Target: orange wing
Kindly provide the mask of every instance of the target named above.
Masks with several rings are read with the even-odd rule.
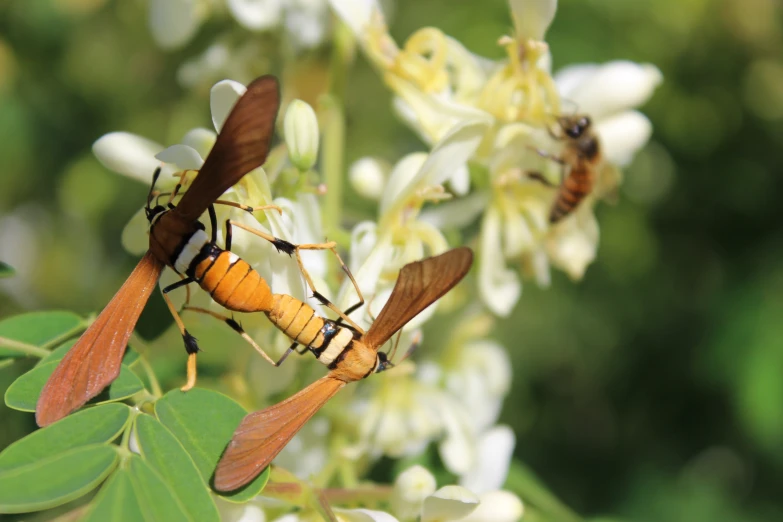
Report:
[[[216,142],[195,179],[174,210],[188,221],[194,221],[222,194],[250,171],[262,165],[266,159],[269,149],[280,101],[278,82],[274,76],[267,75],[254,80],[247,88],[246,92],[236,103],[225,122]]]
[[[118,376],[122,359],[128,340],[151,293],[155,287],[164,266],[148,251],[123,285],[97,318],[65,356],[47,382],[38,400],[36,410],[36,422],[42,427],[57,421],[83,405],[98,394]]]
[[[470,248],[459,247],[439,255],[405,265],[402,269],[388,301],[362,340],[366,346],[377,350],[393,335],[414,317],[441,297],[459,282],[467,274],[472,264],[473,254]]]
[[[234,490],[250,482],[270,463],[290,440],[319,409],[347,383],[327,375],[291,397],[273,406],[247,415],[236,430],[216,469],[214,480],[214,487],[221,492]]]

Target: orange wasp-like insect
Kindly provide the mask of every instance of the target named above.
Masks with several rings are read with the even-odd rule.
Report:
[[[550,210],[549,222],[553,224],[558,222],[573,212],[577,207],[592,190],[596,180],[596,171],[601,159],[600,145],[596,134],[591,128],[591,120],[586,116],[560,116],[557,120],[563,134],[559,136],[553,135],[556,139],[565,141],[565,149],[561,157],[553,157],[545,153],[539,153],[544,156],[551,157],[564,165],[568,166],[568,172],[559,187],[556,198]],[[551,186],[552,184],[539,173],[529,173],[531,177]]]
[[[216,245],[217,222],[213,204],[220,203],[235,206],[250,211],[276,207],[248,207],[216,199],[247,173],[263,164],[267,156],[280,101],[278,81],[270,75],[254,80],[234,106],[200,172],[177,205],[150,207],[159,170],[155,174],[147,201],[146,211],[150,226],[149,249],[118,292],[62,360],[45,385],[36,406],[36,420],[40,427],[51,424],[79,408],[97,395],[118,376],[128,339],[165,266],[169,266],[182,276],[182,280],[163,289],[163,296],[182,335],[188,355],[188,380],[183,390],[193,388],[196,378],[196,355],[199,349],[195,339],[187,330],[167,293],[190,283],[196,283],[209,293],[214,301],[230,310],[241,312],[265,312],[272,322],[296,341],[317,347],[332,338],[328,335],[339,323],[323,320],[303,321],[315,316],[312,308],[290,296],[272,293],[268,284],[249,264],[230,251],[232,225],[245,229],[271,242],[280,251],[295,255],[311,289],[312,282],[301,261],[299,249],[329,249],[338,257],[334,243],[296,245],[230,220],[226,222],[226,249]],[[189,307],[193,311],[206,313],[224,321],[237,332],[273,365],[279,365],[295,347],[296,342],[276,363],[257,345],[232,318],[199,308]],[[356,325],[324,297],[314,291],[314,295],[351,325]],[[208,209],[212,229],[210,238],[198,218]]]
[[[329,365],[329,373],[293,396],[271,407],[247,415],[236,430],[216,469],[214,484],[217,490],[230,491],[247,484],[264,469],[312,416],[347,383],[359,380],[392,367],[391,357],[377,350],[415,316],[444,295],[466,275],[472,263],[473,253],[468,247],[460,247],[437,256],[411,263],[403,267],[388,301],[369,330],[343,328],[340,332],[352,332],[351,337],[346,336],[347,344],[340,342]],[[330,344],[325,351],[333,351]]]

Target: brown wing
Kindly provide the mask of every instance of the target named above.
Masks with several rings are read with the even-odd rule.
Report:
[[[164,265],[160,262],[148,251],[110,302],[61,361],[45,385],[36,405],[36,422],[42,427],[57,421],[83,405],[98,394],[118,376],[122,359],[128,340],[151,293],[155,287]]]
[[[250,171],[262,165],[266,159],[269,149],[280,101],[278,82],[274,76],[267,75],[254,80],[247,88],[246,93],[237,101],[225,122],[216,142],[192,184],[180,201],[175,210],[188,221],[194,221],[222,194]]]
[[[214,481],[215,488],[220,491],[229,491],[234,490],[250,482],[270,463],[290,440],[319,409],[347,383],[327,375],[291,397],[273,406],[247,415],[236,430],[216,469]]]
[[[473,254],[470,248],[459,247],[439,255],[405,265],[402,269],[389,299],[370,329],[362,339],[365,345],[376,350],[380,347],[393,335],[414,317],[445,294],[465,276],[472,265]]]

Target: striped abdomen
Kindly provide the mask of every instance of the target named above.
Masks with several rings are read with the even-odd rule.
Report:
[[[270,311],[272,303],[272,295],[268,284],[249,264],[232,252],[224,250],[211,242],[203,230],[198,230],[188,240],[181,249],[173,265],[177,272],[186,274],[194,279],[204,290],[208,292],[214,301],[228,309],[240,312]]]
[[[355,332],[330,320],[318,316],[309,305],[289,295],[281,294],[274,294],[272,310],[266,314],[272,323],[294,341],[308,347],[312,353],[316,356],[317,360],[331,369],[335,368],[352,353],[355,347],[354,340],[359,337]],[[375,366],[373,353],[373,362],[367,374],[371,373]]]
[[[549,218],[550,223],[556,223],[573,211],[589,193],[592,189],[594,181],[594,170],[592,165],[587,160],[582,160],[572,167],[568,175],[564,180],[559,190],[555,202],[552,207]]]

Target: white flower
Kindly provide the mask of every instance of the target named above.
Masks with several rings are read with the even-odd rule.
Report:
[[[317,159],[319,143],[319,128],[315,112],[309,104],[300,100],[293,100],[289,105],[284,118],[284,136],[291,162],[301,171],[307,171],[313,167]]]
[[[389,165],[381,160],[368,157],[364,157],[354,162],[349,169],[349,181],[356,192],[363,197],[372,200],[377,200],[381,197],[387,178],[391,169]]]
[[[524,507],[522,502],[517,496],[510,492],[500,490],[485,493],[479,496],[480,502],[478,506],[474,511],[463,518],[459,519],[459,522],[515,522],[522,519],[524,512]]]
[[[195,35],[207,13],[207,5],[201,0],[150,0],[149,25],[153,38],[159,46],[165,49],[173,49],[183,46]]]
[[[475,510],[479,503],[479,498],[473,493],[462,487],[454,485],[442,487],[433,494],[425,499],[423,504],[421,516],[421,522],[442,522],[462,519]]]
[[[397,478],[394,485],[393,504],[395,513],[403,519],[415,518],[420,512],[425,498],[433,494],[436,489],[436,481],[433,475],[425,468],[419,465],[415,465],[402,472]]]
[[[296,48],[312,48],[317,46],[325,39],[329,24],[328,13],[325,0],[226,0],[229,10],[238,23],[247,29],[254,31],[266,31],[280,25],[284,26],[288,36]]]
[[[499,489],[505,482],[515,443],[515,436],[512,430],[507,426],[496,426],[484,432],[479,441],[478,454],[474,466],[460,477],[460,485],[480,494]]]

